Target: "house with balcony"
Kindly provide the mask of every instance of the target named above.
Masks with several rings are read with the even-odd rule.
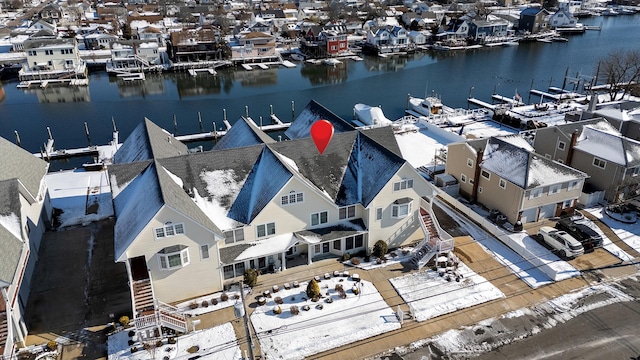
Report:
[[[166,47],[162,47],[156,41],[130,40],[118,40],[111,43],[111,58],[107,60],[106,67],[107,72],[113,74],[141,73],[143,72],[162,71],[166,65],[165,61]]]
[[[640,141],[634,140],[624,136],[606,120],[598,119],[572,123],[536,130],[533,145],[536,151],[544,156],[572,167],[589,175],[586,181],[586,188],[590,193],[601,192],[601,196],[587,202],[592,203],[604,200],[611,203],[618,203],[640,195]]]
[[[400,26],[385,26],[374,31],[370,29],[367,33],[365,46],[362,51],[378,53],[389,53],[406,51],[409,46],[409,38],[407,30]]]
[[[490,210],[496,210],[505,216],[508,223],[515,224],[518,220],[522,223],[533,222],[567,213],[571,213],[577,204],[585,181],[590,175],[536,153],[531,145],[523,138],[518,135],[505,136],[471,140],[448,145],[445,172],[455,177],[460,186],[460,195],[475,203],[479,203]]]
[[[577,18],[568,10],[568,7],[561,7],[553,14],[549,16],[548,22],[551,29],[562,28],[575,28],[578,24]]]
[[[45,180],[45,176],[48,170],[48,163],[34,156],[6,139],[0,138],[0,166],[1,170],[0,175],[0,359],[14,359],[17,347],[24,347],[28,329],[25,323],[24,315],[36,262],[38,257],[38,250],[45,230],[52,222],[52,209]]]
[[[39,80],[37,81],[50,80],[58,80],[87,79],[87,70],[86,63],[80,58],[76,38],[62,38],[58,39],[50,38],[38,38],[36,39],[29,39],[24,42],[23,47],[26,54],[26,60],[19,72],[19,79],[22,81]]]
[[[186,146],[147,119],[140,124],[118,150],[109,169],[115,213],[115,260],[126,264],[131,286],[135,323],[143,332],[156,326],[153,322],[161,313],[173,311],[168,304],[215,292],[241,280],[245,270],[251,268],[263,271],[284,271],[295,266],[305,266],[315,261],[345,254],[369,253],[377,240],[385,240],[391,248],[412,244],[425,251],[416,255],[416,264],[423,264],[440,249],[441,234],[430,215],[434,188],[402,158],[391,127],[337,132],[324,153],[319,154],[309,136],[277,142],[264,133],[250,118],[239,118],[212,151],[199,153],[188,153]],[[301,135],[305,125],[331,114],[313,101],[299,115]]]
[[[279,59],[279,55],[276,51],[276,44],[274,36],[261,32],[249,32],[236,35],[232,42],[229,44],[231,48],[231,60],[238,63],[249,62],[254,62],[273,61]]]
[[[484,39],[491,37],[507,37],[509,28],[509,23],[505,20],[498,18],[491,20],[474,20],[469,23],[469,36],[475,40]]]
[[[199,29],[185,29],[181,31],[172,32],[168,47],[168,54],[170,59],[175,62],[192,62],[203,61],[222,60],[224,56],[223,45],[218,31],[211,28],[201,28]]]

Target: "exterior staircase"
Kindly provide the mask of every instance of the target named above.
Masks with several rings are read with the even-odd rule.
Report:
[[[442,252],[452,250],[452,243],[449,247],[449,242],[444,243],[441,239],[434,220],[429,212],[422,206],[420,209],[420,220],[422,229],[425,234],[425,238],[418,244],[416,246],[413,251],[413,255],[409,262],[413,265],[415,269],[420,269],[430,261],[435,256]]]
[[[2,359],[3,355],[6,345],[8,334],[8,329],[7,314],[5,310],[4,312],[0,312],[0,359]]]
[[[152,286],[150,279],[141,279],[133,282],[132,288],[134,307],[134,317],[133,321],[138,332],[145,335],[141,336],[148,339],[155,336],[155,329],[160,329],[164,327],[172,329],[178,332],[184,333],[188,332],[188,327],[186,315],[177,308],[159,301],[155,299]]]

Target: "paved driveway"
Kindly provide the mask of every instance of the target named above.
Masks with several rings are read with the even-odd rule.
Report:
[[[131,302],[125,266],[121,263],[114,263],[113,234],[113,220],[105,220],[80,227],[69,228],[46,233],[40,248],[30,295],[26,309],[26,320],[30,335],[27,340],[28,344],[42,344],[51,339],[69,339],[63,349],[62,359],[83,358],[97,359],[106,356],[104,329],[111,320],[110,313],[117,320],[121,314],[131,314]]]

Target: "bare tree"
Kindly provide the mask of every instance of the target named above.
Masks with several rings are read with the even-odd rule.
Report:
[[[618,51],[611,54],[606,58],[599,62],[599,77],[604,79],[605,83],[608,84],[608,92],[612,100],[618,100],[629,94],[640,80],[640,50],[629,50],[627,51]]]
[[[486,20],[488,16],[489,15],[494,11],[488,7],[484,2],[480,1],[477,1],[474,6],[475,12],[477,15],[477,19],[482,20]]]

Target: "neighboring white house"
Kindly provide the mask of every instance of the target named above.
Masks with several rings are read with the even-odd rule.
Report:
[[[87,70],[85,62],[80,58],[78,50],[77,42],[75,38],[62,38],[60,39],[31,39],[24,41],[23,47],[26,54],[26,61],[19,72],[19,76],[20,80],[31,80],[56,79],[65,76],[70,77],[86,78],[87,74]]]
[[[574,28],[578,23],[577,18],[574,17],[572,13],[568,11],[569,10],[565,8],[561,8],[553,14],[549,16],[548,24],[552,29],[557,28],[567,27]]]
[[[357,131],[338,118],[335,123],[336,132],[324,154],[319,154],[308,134],[310,123],[321,118],[331,118],[332,114],[313,101],[301,113],[288,141],[276,142],[263,132],[249,119],[240,118],[211,152],[188,154],[186,146],[147,119],[137,127],[115,155],[115,164],[109,168],[116,219],[115,232],[115,260],[126,264],[132,286],[134,317],[143,330],[145,321],[164,311],[157,304],[174,302],[222,290],[225,285],[238,282],[248,267],[265,271],[285,270],[293,266],[304,266],[320,259],[358,253],[369,253],[377,240],[384,240],[391,248],[439,237],[437,232],[425,233],[421,212],[429,214],[434,188],[402,158],[391,127]],[[143,289],[153,297],[144,299],[139,290]]]
[[[0,190],[0,358],[14,359],[16,347],[24,347],[28,330],[24,320],[24,313],[29,295],[30,286],[38,255],[38,251],[45,228],[51,224],[52,209],[50,204],[48,192],[44,178],[48,169],[48,163],[36,157],[5,139],[0,138]]]
[[[129,40],[121,40],[111,43],[111,59],[107,60],[106,68],[107,72],[113,73],[132,72],[139,72],[156,71],[163,68],[163,55],[166,55],[166,47],[162,47],[155,41]]]

